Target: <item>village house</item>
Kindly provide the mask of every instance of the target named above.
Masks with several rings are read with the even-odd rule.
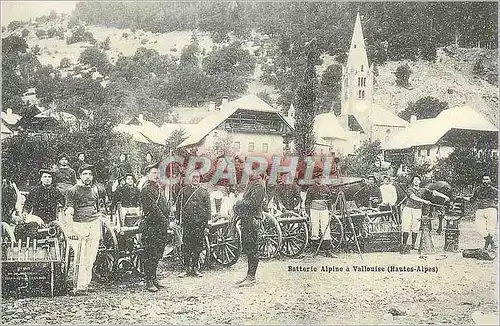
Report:
[[[382,146],[384,152],[385,160],[393,163],[393,165],[398,166],[404,161],[403,156],[408,155],[415,157],[417,163],[422,163],[426,162],[432,164],[437,163],[439,159],[443,159],[449,156],[457,146],[463,146],[464,143],[471,147],[476,141],[481,140],[488,145],[488,149],[492,150],[493,155],[497,155],[498,141],[498,128],[477,112],[470,107],[465,106],[448,109],[443,111],[435,118],[418,120],[412,115],[411,122],[398,136]],[[404,172],[406,166],[400,166],[399,173]]]
[[[196,148],[198,154],[209,153],[220,155],[231,152],[237,155],[245,156],[255,154],[261,154],[267,156],[282,155],[286,146],[286,142],[292,133],[293,129],[279,111],[266,103],[255,95],[251,94],[233,101],[224,100],[219,108],[215,108],[215,103],[210,103],[209,108],[210,113],[198,123],[190,128],[189,136],[177,147],[187,149]]]

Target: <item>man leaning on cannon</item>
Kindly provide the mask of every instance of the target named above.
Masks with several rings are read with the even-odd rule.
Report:
[[[198,262],[200,254],[203,249],[204,237],[208,230],[208,223],[211,217],[211,207],[210,196],[207,190],[200,186],[200,175],[197,171],[190,174],[190,184],[182,188],[177,198],[176,209],[177,219],[181,222],[182,228],[182,247],[185,269],[185,271],[177,276],[181,277],[191,276],[203,277],[199,270]]]
[[[141,222],[140,229],[142,233],[143,255],[143,265],[146,284],[146,289],[151,292],[157,292],[159,288],[164,288],[158,281],[156,275],[159,262],[163,255],[167,240],[167,233],[169,222],[169,211],[164,193],[159,184],[159,162],[146,166],[145,171],[148,179],[141,190],[140,196],[143,213],[143,221]]]

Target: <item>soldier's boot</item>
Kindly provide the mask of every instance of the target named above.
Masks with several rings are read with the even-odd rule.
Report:
[[[148,280],[147,282],[146,280],[146,290],[150,292],[158,292],[158,288],[153,284],[152,280]]]
[[[153,285],[158,289],[164,288],[165,286],[160,284],[156,277],[152,280]]]
[[[200,253],[194,253],[192,259],[192,271],[193,276],[199,277],[203,277],[203,275],[199,270],[199,261]]]
[[[247,287],[252,286],[256,284],[256,280],[255,276],[259,261],[258,257],[250,256],[248,258],[248,270],[246,278],[241,282],[238,285],[238,287]]]
[[[414,250],[418,250],[418,248],[416,246],[416,242],[418,234],[419,233],[413,232],[412,233],[412,249]]]
[[[177,275],[180,278],[182,278],[192,275],[192,272],[190,268],[189,267],[185,269],[185,271]]]

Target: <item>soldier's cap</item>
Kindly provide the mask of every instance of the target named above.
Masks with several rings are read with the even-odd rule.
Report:
[[[156,168],[158,169],[160,165],[160,161],[156,162],[155,162],[145,167],[143,172],[146,174],[150,172],[151,169]]]
[[[43,168],[39,170],[39,174],[40,178],[43,174],[48,174],[52,175],[57,171],[50,169]]]
[[[81,151],[82,152],[78,152],[76,155],[77,157],[81,154],[85,155],[85,152]]]
[[[126,180],[127,177],[130,176],[134,179],[135,182],[135,176],[132,172],[128,172],[124,174],[121,178],[121,179]]]
[[[376,177],[372,174],[367,176],[367,180],[371,179],[376,180]]]
[[[60,159],[64,158],[68,159],[68,155],[66,153],[62,153],[58,156],[58,160],[62,160]]]
[[[79,168],[78,172],[79,176],[83,171],[87,170],[89,170],[93,171],[95,166],[90,164],[84,164]]]

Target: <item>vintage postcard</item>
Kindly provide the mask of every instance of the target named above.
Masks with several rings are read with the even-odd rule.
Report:
[[[402,2],[125,1],[2,1],[2,109],[1,113],[2,181],[1,324],[375,324],[498,324],[498,2]]]

